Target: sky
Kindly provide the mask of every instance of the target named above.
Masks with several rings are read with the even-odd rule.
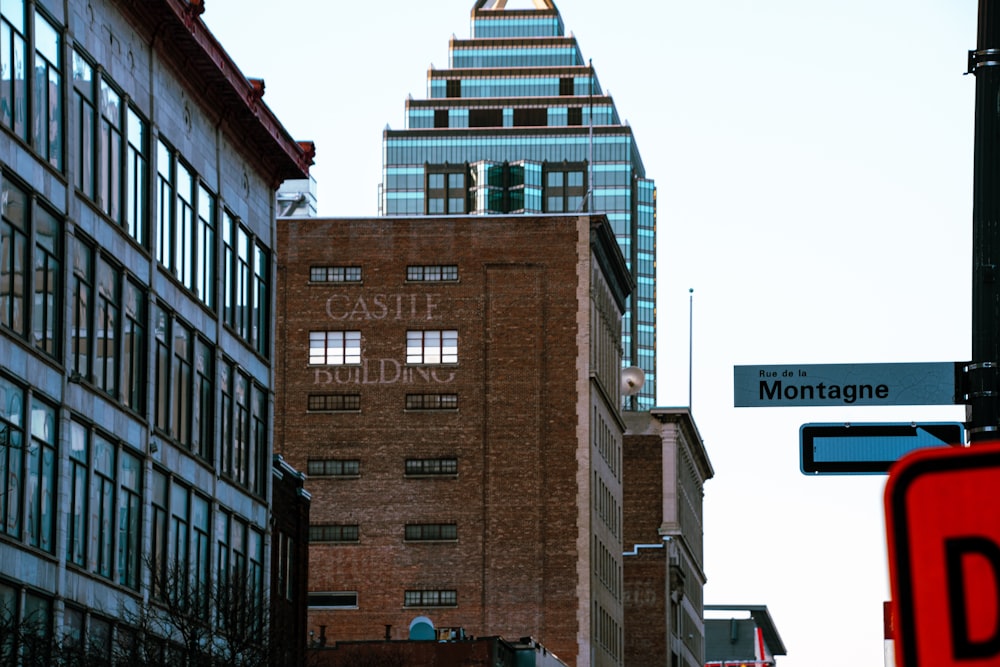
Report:
[[[805,476],[799,471],[798,427],[815,422],[963,421],[961,406],[733,408],[733,369],[735,365],[967,361],[971,353],[971,243],[975,79],[965,75],[968,51],[976,48],[977,3],[970,0],[710,0],[555,0],[565,23],[635,135],[646,169],[658,188],[657,275],[659,405],[690,406],[716,474],[704,485],[706,604],[766,604],[787,649],[779,667],[884,666],[882,603],[889,598],[882,476]],[[203,19],[246,76],[266,80],[265,100],[295,140],[314,140],[320,216],[377,216],[383,128],[403,129],[405,97],[425,98],[428,67],[447,68],[449,37],[468,38],[473,0],[387,0],[355,2],[323,0],[209,0]]]

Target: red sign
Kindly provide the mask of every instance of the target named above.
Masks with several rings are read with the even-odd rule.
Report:
[[[890,468],[884,499],[886,518],[897,667],[981,667],[1000,665],[1000,441],[963,448],[935,448],[918,450],[906,455]]]

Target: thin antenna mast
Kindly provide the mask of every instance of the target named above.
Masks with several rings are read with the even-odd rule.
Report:
[[[688,407],[690,412],[692,405],[692,388],[693,366],[693,288],[689,288],[689,367],[688,390]]]

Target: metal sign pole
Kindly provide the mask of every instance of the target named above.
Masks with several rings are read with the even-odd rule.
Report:
[[[979,0],[977,50],[969,53],[968,71],[976,76],[973,202],[972,350],[972,362],[968,367],[969,436],[971,444],[997,438],[1000,424],[1000,397],[997,380],[997,365],[1000,360],[1000,96],[1000,0]]]

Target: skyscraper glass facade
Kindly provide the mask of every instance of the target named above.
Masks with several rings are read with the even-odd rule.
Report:
[[[637,286],[623,321],[623,364],[640,366],[647,376],[640,395],[627,399],[627,409],[645,410],[655,406],[656,386],[655,273],[656,187],[646,174],[631,128],[621,122],[611,96],[604,94],[592,64],[584,60],[574,36],[567,37],[561,17],[552,0],[536,0],[530,8],[508,6],[507,0],[478,0],[473,8],[471,39],[451,38],[449,68],[429,70],[427,99],[406,101],[407,128],[384,131],[381,212],[385,215],[444,215],[595,212],[607,214]]]

